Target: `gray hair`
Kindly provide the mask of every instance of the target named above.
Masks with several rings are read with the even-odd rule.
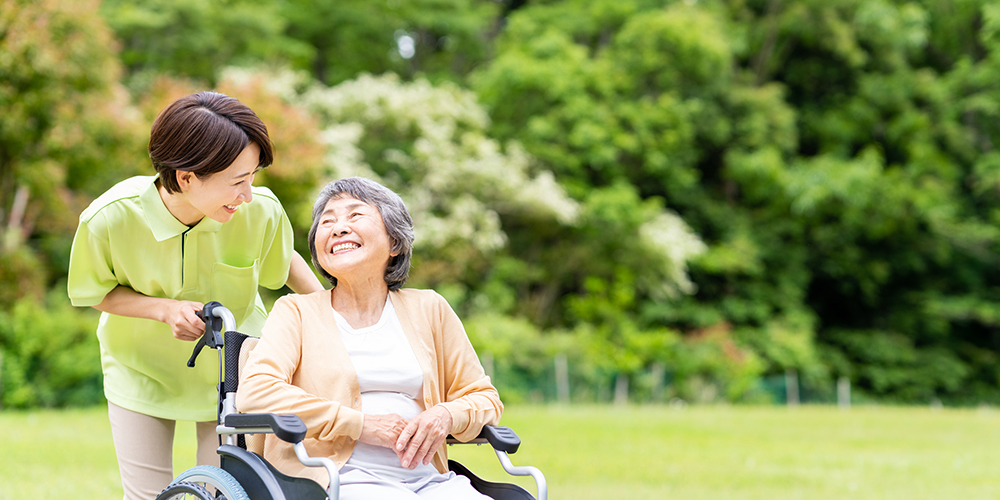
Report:
[[[313,264],[318,272],[335,287],[338,280],[320,266],[317,257],[315,238],[321,216],[329,200],[349,196],[364,202],[376,208],[381,216],[390,240],[390,252],[398,253],[390,261],[385,271],[384,278],[390,290],[399,290],[407,279],[411,263],[414,232],[412,219],[403,201],[395,192],[372,180],[359,177],[351,177],[330,182],[321,191],[314,205],[312,213],[312,224],[307,238]]]

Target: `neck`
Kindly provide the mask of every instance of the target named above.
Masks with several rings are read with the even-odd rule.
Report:
[[[373,325],[380,319],[385,305],[389,290],[384,280],[380,276],[378,280],[371,280],[361,283],[354,283],[339,279],[337,285],[331,292],[331,305],[353,328],[362,328]]]
[[[157,188],[160,197],[168,211],[180,222],[188,226],[194,226],[203,218],[203,214],[197,211],[185,198],[182,193],[170,193],[158,182]]]

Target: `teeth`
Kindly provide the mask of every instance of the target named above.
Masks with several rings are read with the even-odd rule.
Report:
[[[347,242],[349,243],[342,243],[337,245],[332,248],[332,252],[335,253],[343,250],[359,248],[359,244]]]

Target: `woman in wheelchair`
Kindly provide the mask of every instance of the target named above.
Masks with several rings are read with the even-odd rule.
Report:
[[[295,413],[309,428],[304,443],[311,456],[328,457],[340,468],[340,499],[399,498],[488,499],[474,490],[465,477],[448,471],[445,439],[450,433],[462,442],[475,438],[484,425],[497,425],[504,406],[485,373],[457,315],[440,295],[430,290],[401,289],[408,275],[414,232],[411,218],[399,195],[373,181],[355,177],[328,183],[314,205],[309,245],[314,265],[333,286],[331,290],[279,298],[263,329],[262,337],[242,370],[236,405],[243,413]],[[291,445],[267,435],[263,456],[284,474],[311,478],[325,487],[330,481],[323,469],[307,468],[298,461]]]

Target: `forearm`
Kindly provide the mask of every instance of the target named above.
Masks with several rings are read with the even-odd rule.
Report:
[[[286,285],[296,293],[305,294],[323,290],[323,286],[304,259],[296,252],[293,252]]]
[[[273,359],[254,360],[252,355],[241,375],[236,405],[242,413],[263,413],[296,414],[308,428],[307,437],[323,440],[331,440],[338,436],[348,436],[355,439],[360,437],[363,425],[363,414],[359,411],[335,401],[308,393],[303,389],[286,381],[285,377],[278,373],[282,370],[275,366]]]
[[[119,285],[106,295],[100,304],[96,304],[94,308],[107,313],[121,316],[153,320],[169,325],[173,336],[179,340],[190,341],[196,340],[204,333],[205,323],[196,315],[202,308],[202,304],[197,302],[147,296],[139,293],[128,287]]]
[[[466,441],[477,436],[484,425],[498,425],[503,411],[503,405],[495,389],[491,388],[450,401],[440,403],[438,404],[448,410],[452,417],[452,427],[451,431],[460,441]]]
[[[119,316],[147,319],[166,323],[165,317],[166,303],[172,299],[152,297],[141,294],[126,286],[119,285],[107,294],[101,302],[93,307],[98,310]]]

